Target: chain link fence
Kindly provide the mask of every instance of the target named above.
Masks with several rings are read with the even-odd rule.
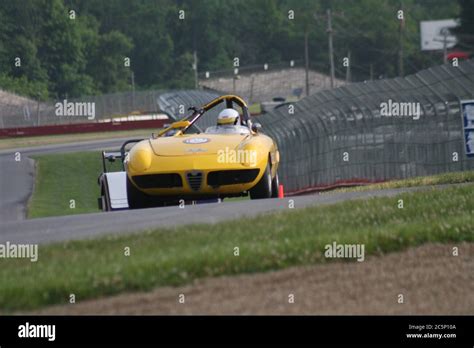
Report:
[[[90,122],[97,122],[110,121],[111,118],[127,116],[133,113],[153,113],[158,111],[157,98],[163,91],[141,91],[139,92],[125,92],[95,96],[90,96],[81,98],[65,99],[46,102],[38,102],[31,100],[20,104],[8,105],[0,103],[0,128],[29,127],[33,127],[45,125],[60,125]],[[65,107],[61,115],[57,115],[57,103],[64,105]],[[74,107],[72,114],[68,114],[66,111],[69,106]],[[93,104],[94,116],[85,111],[92,111],[89,106]]]
[[[71,99],[52,101],[46,103],[38,102],[23,97],[15,103],[9,102],[5,99],[0,99],[0,128],[33,127],[47,125],[59,125],[90,122],[107,122],[113,120],[122,120],[126,119],[133,120],[134,116],[167,113],[178,117],[186,115],[188,106],[199,106],[218,96],[218,93],[210,91],[197,91],[193,90],[173,91],[151,90],[153,91],[125,92]],[[70,103],[85,104],[81,111],[87,111],[87,104],[94,103],[94,117],[92,120],[86,113],[82,115],[74,114],[73,116],[63,115],[58,116],[56,106],[57,102],[66,106]]]
[[[199,107],[205,104],[223,94],[214,91],[190,90],[186,91],[176,91],[162,94],[158,99],[158,103],[162,111],[167,113],[168,116],[174,119],[180,119],[190,114],[189,108],[193,106]],[[204,130],[208,127],[213,126],[216,124],[218,113],[224,108],[224,104],[222,104],[217,106],[209,111],[195,123],[197,130]]]
[[[278,142],[281,156],[280,179],[287,191],[298,192],[345,182],[378,181],[428,175],[446,172],[474,169],[474,158],[469,159],[466,154],[460,105],[460,99],[474,99],[474,62],[470,60],[462,63],[457,67],[446,65],[431,68],[407,77],[350,84],[336,89],[322,91],[293,104],[283,105],[272,112],[258,117],[266,133]],[[414,109],[406,115],[394,112],[397,105],[408,111],[411,105]]]
[[[168,91],[164,90],[130,91],[94,96],[87,96],[79,98],[70,98],[41,102],[11,94],[0,90],[0,128],[34,127],[46,125],[63,125],[89,122],[107,122],[113,119],[118,119],[135,114],[152,114],[163,111],[178,116],[184,116],[187,111],[177,106],[182,105],[186,107],[200,105],[221,94],[236,94],[242,97],[250,104],[269,104],[268,109],[272,108],[283,100],[296,101],[302,98],[305,93],[306,78],[305,71],[302,61],[293,61],[285,63],[256,65],[218,71],[200,73],[200,85],[202,89],[198,91]],[[322,90],[329,89],[331,84],[328,76],[309,69],[308,80],[311,94]],[[73,104],[82,110],[74,110],[71,115],[64,112],[58,115],[57,103],[64,105],[65,110]],[[93,103],[94,116],[88,115],[83,111]],[[344,84],[343,80],[335,79],[335,86],[340,86]],[[260,107],[250,110],[254,113],[260,113]],[[203,127],[212,125],[201,121]],[[279,98],[279,102],[273,103],[273,98]],[[168,106],[166,99],[170,100]]]

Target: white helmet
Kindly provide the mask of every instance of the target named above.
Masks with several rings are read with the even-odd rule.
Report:
[[[238,123],[239,119],[239,113],[235,110],[230,108],[226,108],[219,113],[217,120],[217,125],[235,125]]]

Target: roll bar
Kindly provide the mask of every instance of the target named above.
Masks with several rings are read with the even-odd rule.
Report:
[[[181,133],[185,133],[204,113],[218,105],[225,102],[227,108],[233,108],[234,103],[241,107],[243,112],[242,119],[242,124],[246,125],[252,133],[252,123],[250,119],[250,115],[247,104],[241,97],[234,95],[223,95],[198,108],[193,106],[187,109],[194,112],[192,114],[177,122],[187,121],[190,123],[181,129]],[[158,137],[166,133],[174,127],[172,125],[159,132]]]

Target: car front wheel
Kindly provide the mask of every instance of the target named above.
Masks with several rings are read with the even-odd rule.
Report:
[[[270,164],[268,163],[266,167],[265,171],[262,177],[258,183],[251,189],[250,190],[250,198],[253,199],[260,199],[271,198],[272,194],[272,182]]]
[[[132,209],[138,209],[145,208],[149,206],[149,199],[148,195],[145,194],[136,188],[131,181],[127,175],[126,181],[127,195],[129,208]]]
[[[279,180],[278,173],[276,173],[275,176],[272,181],[272,193],[271,197],[274,198],[278,198],[279,196]]]

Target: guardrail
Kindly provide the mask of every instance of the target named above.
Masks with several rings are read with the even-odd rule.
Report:
[[[159,120],[129,121],[123,122],[86,123],[63,125],[56,125],[36,127],[20,127],[16,128],[0,129],[0,138],[9,137],[36,136],[54,135],[80,133],[101,132],[126,130],[141,129],[145,129],[149,128],[154,129],[162,128],[167,121],[161,119]]]

